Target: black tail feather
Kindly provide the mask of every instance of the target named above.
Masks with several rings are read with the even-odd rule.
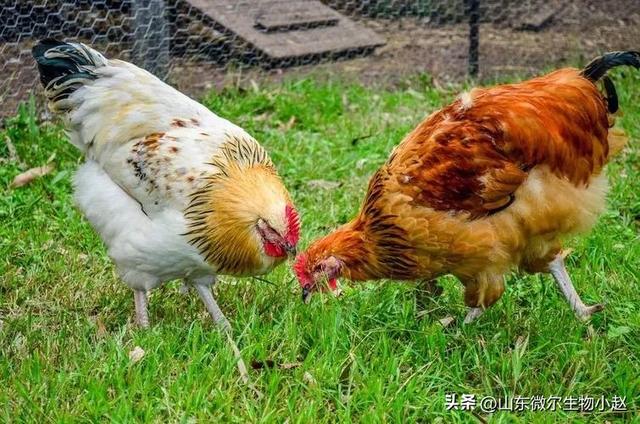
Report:
[[[593,60],[585,67],[581,73],[583,76],[594,82],[598,81],[605,75],[607,71],[615,67],[624,65],[633,66],[636,68],[640,68],[640,52],[636,51],[619,51],[607,53]]]
[[[613,113],[617,112],[619,105],[618,98],[614,83],[609,77],[605,75],[602,80],[606,94],[607,104],[607,108],[609,113]]]
[[[595,83],[602,78],[606,94],[608,111],[614,114],[618,109],[618,99],[614,84],[609,78],[605,76],[607,71],[615,67],[624,65],[631,66],[640,69],[640,52],[636,51],[619,51],[607,53],[593,60],[582,70],[581,75]]]
[[[88,80],[97,79],[95,69],[106,64],[106,59],[99,53],[80,43],[68,43],[53,39],[44,39],[33,47],[32,54],[37,63],[41,81],[45,89],[45,93],[53,104],[65,99]]]
[[[43,86],[47,87],[51,81],[61,77],[72,75],[76,78],[85,78],[92,79],[96,77],[90,69],[99,65],[87,47],[81,44],[67,43],[54,39],[46,39],[41,41],[33,47],[32,54],[37,63],[41,81]]]

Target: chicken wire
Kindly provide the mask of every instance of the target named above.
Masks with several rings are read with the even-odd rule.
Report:
[[[287,75],[306,75],[312,72],[356,79],[366,83],[401,84],[410,76],[422,73],[430,74],[434,82],[464,79],[477,70],[479,78],[486,79],[515,75],[526,76],[562,64],[583,62],[604,51],[619,49],[638,49],[640,45],[640,0],[513,1],[497,0],[321,0],[324,4],[362,27],[379,35],[385,44],[369,49],[346,49],[318,54],[298,55],[276,60],[265,55],[244,37],[203,11],[203,5],[210,8],[224,8],[221,13],[240,12],[245,18],[258,20],[262,13],[277,7],[305,7],[305,0],[198,1],[166,0],[118,0],[76,1],[50,0],[18,1],[4,0],[0,4],[0,118],[15,114],[16,107],[32,93],[39,93],[37,71],[29,50],[39,39],[49,37],[85,42],[111,57],[131,61],[154,73],[188,94],[197,97],[208,89],[255,80],[277,81]],[[321,19],[314,23],[295,26],[295,13],[289,27],[277,29],[288,31],[294,36],[323,24]],[[328,31],[326,37],[340,37],[339,33]]]

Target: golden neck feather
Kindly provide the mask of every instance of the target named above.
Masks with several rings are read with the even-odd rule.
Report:
[[[196,247],[204,258],[218,273],[230,275],[244,276],[266,273],[284,259],[265,256],[260,236],[256,228],[257,220],[277,211],[284,214],[286,204],[290,202],[289,196],[265,150],[254,139],[230,137],[221,150],[212,162],[219,172],[209,176],[207,184],[191,196],[191,201],[185,213],[189,223],[186,235],[190,243]]]

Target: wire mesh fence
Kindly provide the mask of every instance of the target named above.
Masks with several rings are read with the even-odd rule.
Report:
[[[111,57],[132,61],[194,96],[212,87],[256,79],[277,80],[287,75],[316,72],[357,79],[365,83],[399,84],[412,74],[428,73],[436,80],[461,80],[470,75],[488,79],[531,74],[549,67],[582,62],[603,51],[640,48],[640,2],[636,0],[511,1],[507,0],[103,0],[32,0],[2,0],[0,6],[0,118],[13,114],[18,104],[37,91],[37,74],[30,50],[38,39],[50,37],[87,43]]]

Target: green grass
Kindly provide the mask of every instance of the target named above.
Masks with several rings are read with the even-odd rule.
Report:
[[[133,295],[119,280],[100,240],[73,206],[70,177],[82,160],[57,126],[36,122],[27,107],[0,132],[0,158],[8,155],[2,139],[9,137],[28,166],[38,166],[52,159],[57,171],[20,189],[7,188],[19,169],[15,163],[0,166],[0,421],[73,422],[77,421],[234,422],[396,422],[415,421],[474,422],[478,419],[468,412],[446,412],[445,393],[488,395],[626,396],[630,412],[583,414],[565,411],[480,414],[492,422],[634,421],[640,402],[640,222],[640,75],[615,73],[625,115],[619,122],[632,136],[632,144],[608,169],[612,187],[608,209],[592,233],[574,241],[568,268],[585,302],[607,302],[606,310],[593,319],[593,333],[575,317],[549,276],[509,276],[504,297],[472,326],[460,324],[465,312],[460,284],[451,277],[441,279],[446,290],[442,297],[417,303],[414,285],[386,282],[353,285],[340,300],[316,295],[311,305],[303,305],[288,266],[282,266],[268,276],[275,286],[253,280],[224,278],[215,291],[247,362],[273,360],[277,364],[302,362],[291,370],[278,367],[250,371],[264,398],[258,401],[240,381],[232,354],[195,294],[181,295],[176,281],[151,293],[151,328],[143,332],[132,325]],[[424,77],[393,91],[337,82],[292,81],[283,85],[210,93],[204,103],[254,134],[271,153],[302,214],[304,235],[302,246],[352,217],[359,207],[369,176],[386,158],[392,147],[429,112],[450,101],[458,90],[435,91]],[[309,188],[309,180],[339,181],[340,187],[329,189]],[[147,351],[142,361],[132,364],[127,355],[137,345]],[[457,320],[445,329],[437,320],[452,314]],[[295,116],[292,128],[285,125]]]

